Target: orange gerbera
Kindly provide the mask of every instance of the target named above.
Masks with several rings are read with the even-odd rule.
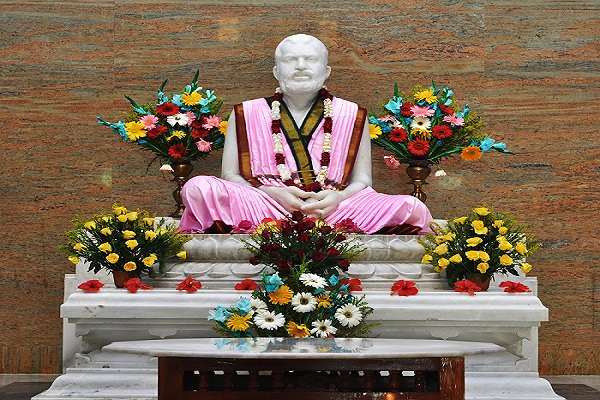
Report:
[[[307,327],[303,324],[299,325],[292,321],[290,321],[287,325],[287,331],[290,336],[296,338],[301,338],[306,337],[310,335],[310,332]]]
[[[270,301],[274,304],[284,305],[290,302],[292,298],[293,294],[287,285],[282,285],[275,291],[269,294]]]
[[[461,158],[468,161],[473,161],[478,160],[481,158],[482,154],[480,148],[476,146],[468,146],[464,148],[463,149],[461,153]]]

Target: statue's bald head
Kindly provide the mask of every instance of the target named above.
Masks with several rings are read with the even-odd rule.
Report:
[[[318,51],[322,58],[322,62],[326,65],[328,64],[328,51],[325,45],[317,38],[313,36],[305,34],[294,34],[283,39],[278,45],[275,50],[275,62],[277,63],[278,60],[282,55],[286,46],[288,45],[301,44],[308,44],[314,46],[317,51]]]

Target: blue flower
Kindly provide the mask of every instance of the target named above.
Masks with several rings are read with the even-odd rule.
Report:
[[[403,102],[401,97],[394,97],[383,107],[386,109],[396,115],[399,115],[402,105]]]
[[[209,311],[209,314],[208,319],[210,320],[214,320],[222,323],[226,321],[229,317],[232,314],[226,308],[222,306],[219,306],[214,310]]]
[[[328,279],[329,284],[332,286],[338,285],[339,279],[337,275],[331,275]]]
[[[181,96],[180,94],[176,94],[172,96],[172,103],[176,104],[177,106],[181,107],[183,104],[181,100]]]
[[[114,124],[114,129],[116,129],[118,133],[121,137],[123,141],[127,142],[128,141],[128,137],[126,129],[124,123],[121,121],[118,122]]]
[[[239,301],[236,303],[234,307],[235,307],[241,312],[239,313],[244,315],[249,313],[251,309],[251,303],[248,297],[240,297]]]
[[[487,152],[493,149],[500,152],[505,152],[506,150],[506,144],[501,142],[497,142],[493,139],[489,137],[487,137],[483,139],[479,145],[480,148],[483,152]]]
[[[275,273],[275,274],[263,276],[263,279],[265,290],[270,293],[276,291],[283,283],[282,279],[279,277],[278,273]]]
[[[161,90],[157,91],[157,101],[158,105],[162,104],[166,102],[168,102],[168,98]]]

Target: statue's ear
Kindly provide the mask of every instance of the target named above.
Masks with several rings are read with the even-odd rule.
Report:
[[[327,80],[330,76],[332,68],[328,65],[326,68],[326,78]]]
[[[274,66],[273,69],[273,75],[278,82],[279,80],[277,68],[277,66]]]

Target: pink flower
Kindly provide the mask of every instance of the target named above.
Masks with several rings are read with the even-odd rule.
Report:
[[[464,123],[464,119],[460,117],[457,117],[456,114],[454,114],[450,116],[444,116],[443,121],[446,122],[450,123],[455,126],[462,126]]]
[[[151,115],[146,115],[141,117],[139,120],[144,126],[145,129],[148,130],[154,129],[159,119],[155,116],[150,114]]]
[[[432,108],[426,107],[422,107],[414,105],[410,109],[411,112],[414,117],[429,117],[434,115],[434,111]]]
[[[392,155],[388,156],[384,156],[384,162],[387,167],[392,170],[399,169],[400,165],[400,162]]]
[[[380,117],[378,119],[379,121],[386,122],[395,122],[396,120],[395,116],[387,115],[386,116]]]
[[[192,122],[196,120],[196,117],[194,113],[190,111],[189,111],[184,114],[188,117],[188,121],[187,125],[190,126],[192,125]]]
[[[218,116],[212,116],[208,117],[204,117],[204,124],[201,126],[206,129],[218,128],[220,124],[221,120]]]
[[[211,147],[212,143],[204,140],[205,139],[200,139],[196,144],[198,151],[202,152],[207,153],[211,151]]]

